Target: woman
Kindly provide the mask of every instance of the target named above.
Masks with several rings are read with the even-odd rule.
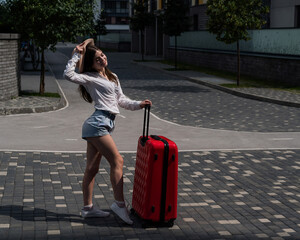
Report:
[[[122,220],[128,224],[134,223],[129,217],[125,204],[123,192],[123,159],[118,150],[114,141],[111,136],[115,123],[115,117],[119,112],[118,106],[131,110],[137,110],[143,108],[148,104],[152,104],[150,100],[139,101],[135,101],[128,98],[123,94],[118,77],[107,68],[108,63],[107,58],[103,52],[93,45],[93,41],[88,40],[75,47],[73,56],[69,61],[64,72],[64,77],[68,80],[80,84],[79,89],[83,98],[90,103],[94,102],[95,111],[84,123],[82,129],[82,138],[87,141],[87,161],[82,185],[84,206],[81,212],[83,218],[92,217],[106,217],[110,214],[93,206],[92,197],[95,177],[98,172],[101,159],[103,155],[108,161],[110,165],[110,178],[113,189],[115,201],[111,206],[112,211],[119,216]],[[80,73],[75,72],[76,64],[79,64]]]

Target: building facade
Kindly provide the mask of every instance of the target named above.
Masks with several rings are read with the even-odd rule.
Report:
[[[131,51],[134,52],[142,52],[142,51],[147,55],[162,55],[163,53],[164,45],[163,40],[164,42],[164,37],[162,31],[162,24],[159,19],[158,16],[163,9],[164,9],[165,1],[163,0],[146,0],[148,4],[148,11],[154,13],[156,16],[155,21],[155,25],[153,26],[148,27],[145,29],[144,38],[144,42],[142,41],[142,37],[140,32],[138,32],[132,31],[131,47]],[[130,4],[132,8],[133,5],[133,4],[137,2],[137,0],[130,0]],[[130,12],[132,16],[134,13],[131,7],[131,11]]]
[[[97,35],[97,45],[103,48],[113,49],[119,51],[131,51],[131,35],[129,26],[130,18],[130,0],[97,0],[95,8],[95,19],[97,19],[102,10],[104,10],[105,16],[105,26],[108,34],[102,35]]]
[[[100,12],[101,8],[105,10],[106,20],[106,27],[109,32],[128,31],[129,31],[129,23],[130,7],[129,0],[102,0],[98,2],[98,7],[99,5],[98,11]]]
[[[269,7],[270,11],[266,18],[267,24],[263,26],[263,30],[255,30],[251,31],[251,40],[243,43],[245,46],[245,51],[241,50],[241,73],[250,76],[274,82],[283,83],[292,86],[300,86],[300,48],[299,44],[300,34],[300,0],[261,0]],[[190,16],[193,24],[192,25],[191,31],[183,34],[185,41],[185,47],[179,46],[178,56],[179,61],[190,64],[215,69],[236,72],[237,61],[236,54],[236,47],[225,44],[221,47],[219,42],[212,35],[208,33],[206,26],[208,19],[206,15],[206,2],[202,1],[192,1],[190,12]],[[164,57],[170,59],[174,59],[174,46],[171,38],[170,45],[165,52]],[[208,36],[210,40],[204,41],[204,36]]]
[[[129,0],[102,0],[101,3],[101,7],[105,10],[107,18],[107,24],[113,24],[128,25],[129,23]]]
[[[208,17],[206,14],[206,4],[207,0],[192,0],[190,8],[190,13],[191,30],[194,31],[202,30],[206,29],[208,18]]]
[[[168,45],[169,38],[163,34],[162,27],[162,23],[159,16],[164,9],[166,4],[166,0],[144,0],[148,2],[148,8],[149,12],[153,12],[156,18],[154,26],[147,27],[145,33],[145,37],[144,48],[145,54],[161,56],[164,55],[164,52]],[[206,4],[207,0],[185,0],[186,4],[190,6],[189,16],[191,25],[190,30],[193,31],[202,30],[206,29],[208,18],[206,14]],[[132,52],[141,52],[141,44],[143,44],[141,41],[140,33],[132,32]],[[131,4],[138,0],[130,0]],[[131,9],[130,14],[131,15],[133,14]]]
[[[264,4],[268,6],[270,11],[266,18],[267,24],[263,26],[263,30],[255,30],[251,33],[253,39],[247,42],[248,46],[247,50],[241,52],[241,73],[246,75],[296,86],[300,86],[300,46],[298,42],[300,38],[300,0],[262,0]],[[178,60],[181,62],[199,66],[234,72],[236,71],[237,62],[236,53],[236,46],[229,46],[233,48],[229,49],[227,44],[220,46],[215,37],[208,33],[207,28],[208,17],[206,14],[207,4],[207,0],[186,0],[190,7],[189,15],[191,24],[190,31],[182,34],[183,45],[178,44]],[[144,50],[145,54],[162,56],[166,59],[174,59],[174,49],[173,38],[163,35],[159,18],[156,18],[155,26],[148,27],[145,32]],[[149,11],[159,14],[165,7],[164,0],[148,0]],[[132,32],[132,52],[138,52],[141,50],[141,42],[138,33]],[[210,40],[204,41],[205,37]]]
[[[270,28],[300,28],[300,0],[271,0],[270,9]]]
[[[264,4],[268,6],[271,11],[267,17],[267,24],[262,28],[300,28],[300,0],[263,0]],[[192,25],[191,30],[195,31],[200,30],[205,30],[207,25],[208,17],[206,14],[206,6],[207,0],[192,0],[191,3],[190,14]]]

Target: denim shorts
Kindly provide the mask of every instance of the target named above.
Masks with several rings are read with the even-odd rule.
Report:
[[[91,137],[104,136],[112,133],[114,129],[115,125],[115,115],[107,111],[101,110],[95,110],[95,111],[84,123],[82,127],[82,138],[85,139],[89,137]]]

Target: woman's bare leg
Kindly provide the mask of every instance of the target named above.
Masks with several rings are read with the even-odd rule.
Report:
[[[83,194],[83,198],[84,206],[91,205],[92,203],[93,188],[94,188],[95,177],[99,170],[100,161],[102,156],[97,150],[91,143],[87,142],[87,158],[86,167],[83,179],[82,188]]]
[[[117,214],[122,220],[128,224],[133,224],[133,221],[130,219],[127,208],[125,206],[123,191],[123,159],[118,150],[111,136],[109,135],[104,135],[106,136],[89,138],[88,141],[107,159],[110,164],[110,178],[114,192],[114,197],[116,201],[111,205],[111,208],[115,214]]]
[[[110,178],[112,185],[114,193],[114,197],[116,201],[124,202],[123,187],[123,159],[118,150],[114,141],[110,135],[104,135],[106,136],[88,138],[88,142],[102,154],[108,161],[110,165]]]

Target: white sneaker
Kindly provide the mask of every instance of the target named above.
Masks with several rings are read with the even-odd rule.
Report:
[[[125,222],[130,225],[134,224],[133,223],[133,221],[129,218],[128,211],[126,207],[120,207],[114,202],[111,206],[112,211],[117,215]]]
[[[87,210],[82,209],[81,212],[81,216],[84,218],[101,217],[106,217],[110,215],[110,213],[108,212],[103,211],[93,206],[91,209],[86,211]]]

